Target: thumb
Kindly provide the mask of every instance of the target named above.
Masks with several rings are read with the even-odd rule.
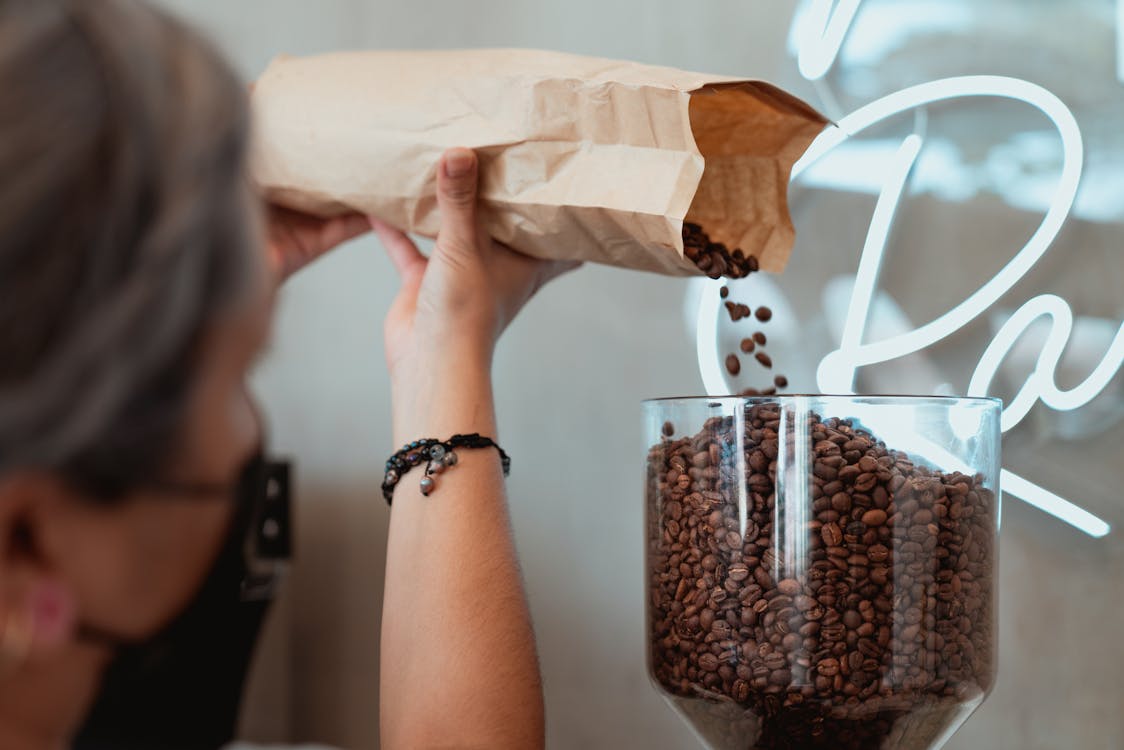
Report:
[[[455,255],[475,253],[477,239],[476,216],[477,183],[478,179],[477,160],[474,152],[465,148],[451,148],[444,153],[438,168],[437,185],[437,201],[440,214],[440,227],[436,245],[440,251]]]

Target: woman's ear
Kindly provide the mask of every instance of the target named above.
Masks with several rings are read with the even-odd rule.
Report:
[[[74,595],[42,553],[38,543],[53,515],[49,509],[57,501],[62,490],[59,482],[48,475],[31,472],[16,472],[0,478],[0,662],[20,661],[41,650],[55,650],[72,638],[76,625],[77,609]]]

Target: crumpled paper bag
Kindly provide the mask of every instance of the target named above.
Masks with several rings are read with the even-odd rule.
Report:
[[[311,57],[275,59],[256,83],[252,95],[255,117],[254,176],[273,202],[323,216],[359,210],[413,233],[434,237],[438,229],[434,174],[442,150],[454,146],[472,147],[479,156],[484,219],[493,238],[523,252],[542,258],[581,260],[680,275],[700,273],[683,254],[683,220],[701,224],[712,240],[757,257],[762,270],[782,272],[795,239],[786,198],[791,167],[825,125],[825,119],[804,102],[766,83],[685,72],[669,68],[543,51],[499,49],[495,50],[342,52]]]

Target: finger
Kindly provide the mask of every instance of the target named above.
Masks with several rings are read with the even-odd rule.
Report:
[[[540,277],[544,284],[581,267],[583,263],[579,261],[555,261],[544,263]]]
[[[371,220],[362,214],[354,213],[338,217],[325,221],[321,228],[320,241],[320,251],[325,252],[347,241],[364,234],[372,229]]]
[[[545,260],[534,258],[497,241],[493,241],[493,246],[499,249],[509,258],[533,265],[533,271],[537,289],[554,279],[579,268],[583,265],[583,261],[571,260]]]
[[[440,225],[437,244],[439,251],[455,254],[477,252],[476,204],[478,175],[476,155],[470,149],[454,148],[445,152],[438,167],[437,186],[437,199],[440,216]]]
[[[531,294],[533,296],[537,294],[542,288],[555,279],[580,267],[582,263],[578,261],[552,261],[548,262],[538,261],[538,273]]]
[[[419,250],[414,242],[403,232],[379,220],[372,217],[370,223],[399,275],[404,279],[425,270],[426,258]]]

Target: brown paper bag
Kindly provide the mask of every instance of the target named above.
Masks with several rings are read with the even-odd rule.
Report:
[[[467,146],[479,153],[485,220],[494,238],[523,252],[543,258],[584,260],[673,274],[700,273],[683,254],[682,221],[700,223],[713,240],[757,257],[762,269],[780,272],[795,240],[786,198],[790,168],[824,126],[826,120],[806,104],[768,84],[617,61],[530,50],[352,52],[274,60],[252,91],[256,121],[254,174],[271,199],[281,204],[326,216],[355,209],[422,236],[436,235],[435,169],[444,148]]]

